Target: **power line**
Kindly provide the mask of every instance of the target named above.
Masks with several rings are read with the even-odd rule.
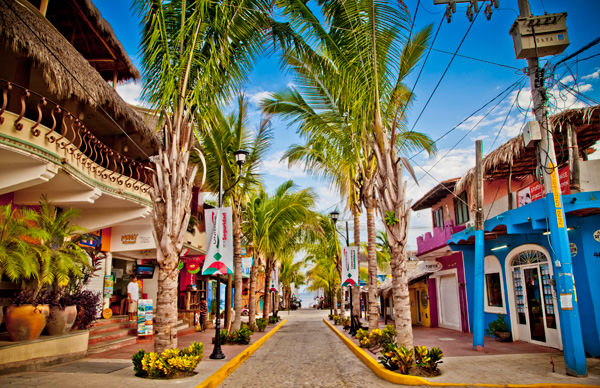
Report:
[[[481,62],[495,65],[501,67],[512,69],[521,72],[522,69],[513,66],[502,64],[495,62],[483,59],[473,57],[454,53],[438,49],[431,49],[434,51],[447,54],[456,55],[456,56]]]
[[[55,59],[66,71],[80,86],[88,95],[92,99],[95,101],[99,108],[132,143],[134,145],[148,158],[150,157],[129,135],[111,115],[109,115],[99,102],[92,96],[85,87],[62,61],[58,57],[47,45],[45,41],[41,39],[37,32],[32,29],[21,17],[12,7],[12,4],[4,0],[4,2],[17,17],[30,31],[42,44]]]
[[[506,123],[514,106],[518,100],[522,87],[520,89],[512,103],[499,130],[498,131],[494,140],[488,149],[488,153],[492,151],[496,142]]]
[[[453,55],[441,76],[422,109],[414,123],[410,131],[412,133],[422,115],[442,81],[450,67],[453,61],[469,33],[472,27],[476,21],[478,16],[482,9],[480,8],[472,21],[455,51]]]

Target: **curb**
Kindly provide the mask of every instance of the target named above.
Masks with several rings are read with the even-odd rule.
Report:
[[[493,384],[471,383],[459,383],[433,382],[421,377],[405,375],[400,374],[389,371],[375,360],[362,349],[356,345],[329,322],[324,317],[323,321],[349,348],[357,357],[379,377],[391,383],[405,385],[440,386],[471,387],[471,386],[486,387],[536,388],[537,387],[552,388],[585,387],[593,387],[593,385],[577,384],[551,383],[529,384]]]
[[[268,333],[262,337],[228,362],[206,379],[194,388],[215,388],[220,384],[255,352],[259,348],[276,332],[288,321],[284,320]]]

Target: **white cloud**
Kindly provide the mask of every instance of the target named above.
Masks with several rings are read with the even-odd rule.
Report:
[[[306,177],[307,173],[300,167],[296,166],[288,167],[288,164],[286,160],[282,161],[281,158],[285,152],[281,151],[277,151],[269,158],[264,160],[260,169],[261,173],[281,178],[292,179]]]
[[[600,79],[600,68],[599,68],[594,71],[594,72],[582,77],[583,80]]]
[[[130,104],[140,106],[142,105],[141,100],[141,92],[142,88],[140,84],[131,81],[126,83],[121,84],[117,84],[116,90],[123,100]]]
[[[574,78],[572,75],[568,75],[560,80],[561,83],[566,84],[573,83],[575,79]]]
[[[261,91],[249,95],[250,102],[256,105],[259,105],[262,100],[266,98],[270,98],[273,96],[273,92],[265,91]]]

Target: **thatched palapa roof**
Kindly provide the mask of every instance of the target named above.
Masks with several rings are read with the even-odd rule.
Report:
[[[549,120],[554,136],[554,144],[558,167],[568,162],[567,128],[570,124],[576,131],[580,158],[600,139],[600,105],[591,107],[567,110],[553,116]],[[534,144],[525,147],[521,134],[497,148],[482,159],[484,179],[491,180],[507,178],[511,169],[513,179],[521,179],[535,173],[537,161]],[[475,176],[475,168],[473,167],[456,183],[455,192],[459,193],[471,187]]]
[[[119,123],[124,130],[129,133],[138,133],[142,137],[143,147],[148,151],[156,150],[160,141],[153,128],[145,124],[141,116],[130,107],[90,64],[38,10],[25,0],[16,0],[0,8],[0,45],[4,45],[14,52],[19,56],[23,56],[32,61],[34,66],[41,70],[42,77],[50,92],[58,98],[60,103],[74,98],[95,109],[102,108]]]

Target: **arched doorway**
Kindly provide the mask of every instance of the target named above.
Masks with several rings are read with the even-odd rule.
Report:
[[[513,338],[546,346],[562,349],[558,311],[554,287],[553,268],[547,252],[543,247],[533,244],[526,244],[512,250],[507,256],[506,264],[507,284],[509,291],[509,303],[511,315],[511,322]]]

